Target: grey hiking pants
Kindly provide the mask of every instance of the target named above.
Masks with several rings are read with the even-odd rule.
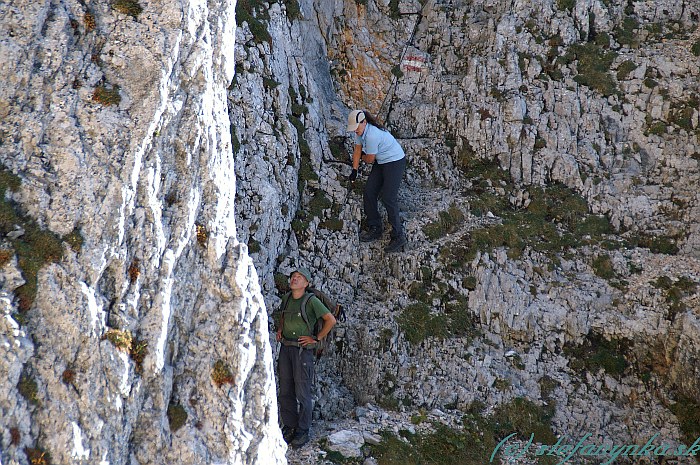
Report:
[[[399,213],[398,198],[398,191],[407,162],[406,157],[399,160],[383,164],[374,163],[365,185],[363,199],[364,207],[364,211],[367,218],[367,225],[370,227],[375,226],[381,228],[382,224],[378,209],[378,200],[380,193],[384,205],[387,211],[388,219],[392,227],[391,237],[395,238],[403,235],[403,228]]]
[[[303,349],[301,350],[297,347],[281,345],[278,362],[280,416],[285,426],[305,430],[310,428],[312,417],[312,391],[314,376],[314,363],[315,359],[314,350]]]

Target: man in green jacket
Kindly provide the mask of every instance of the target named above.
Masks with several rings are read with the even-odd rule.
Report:
[[[326,337],[336,322],[335,318],[317,297],[313,296],[308,299],[305,309],[309,324],[303,320],[301,306],[311,280],[311,273],[306,268],[299,268],[290,275],[289,284],[292,293],[283,304],[280,326],[276,334],[277,341],[282,342],[278,362],[280,414],[284,425],[282,430],[285,440],[297,449],[309,441],[309,430],[312,418],[312,391],[314,376],[314,367],[316,343]],[[323,319],[323,326],[315,336],[312,331],[318,319]]]

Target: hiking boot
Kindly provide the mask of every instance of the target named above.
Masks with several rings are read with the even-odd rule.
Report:
[[[390,243],[383,250],[388,253],[396,252],[402,249],[407,243],[407,239],[405,235],[402,235],[391,239]]]
[[[299,448],[306,444],[309,440],[309,430],[304,430],[299,429],[296,432],[292,441],[291,442],[291,446],[294,448]]]
[[[295,428],[286,426],[283,426],[282,430],[283,438],[288,445],[294,438],[295,436]]]
[[[361,242],[371,242],[380,239],[383,231],[381,227],[377,226],[370,226],[367,230],[362,232],[359,237]]]

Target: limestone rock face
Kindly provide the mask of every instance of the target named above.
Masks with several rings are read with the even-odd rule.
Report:
[[[236,240],[234,215],[235,183],[226,90],[234,75],[235,2],[66,2],[17,0],[0,5],[0,160],[3,166],[3,213],[4,221],[21,222],[27,233],[14,238],[10,234],[3,250],[11,262],[3,261],[2,333],[0,399],[0,462],[24,464],[46,452],[52,463],[133,464],[285,463],[283,442],[278,427],[271,352],[267,337],[267,317],[256,272],[244,246]],[[28,261],[55,242],[59,244],[44,263],[36,266]],[[32,231],[50,231],[37,242]],[[27,284],[16,279],[19,269]],[[4,233],[14,225],[2,224]]]
[[[695,371],[685,372],[700,347],[696,326],[700,277],[698,119],[697,4],[665,2],[579,1],[574,2],[432,1],[308,1],[295,13],[289,3],[249,13],[260,22],[241,26],[237,36],[238,78],[229,95],[239,147],[236,154],[238,234],[249,245],[270,311],[276,307],[288,273],[300,265],[311,267],[315,283],[348,305],[348,320],[339,325],[334,355],[320,364],[316,415],[331,422],[350,416],[347,388],[357,404],[371,403],[404,412],[421,407],[461,411],[478,401],[492,407],[521,396],[557,409],[551,421],[558,433],[582,431],[635,441],[657,431],[677,442],[685,438],[676,414],[700,395]],[[400,195],[409,251],[392,255],[383,253],[386,237],[378,244],[360,244],[357,237],[362,218],[362,186],[367,170],[353,186],[345,180],[352,143],[344,132],[346,114],[354,107],[378,113],[408,153],[409,165]],[[563,217],[606,222],[601,242],[592,229],[577,229],[568,245],[556,245],[564,233]],[[531,216],[553,208],[563,209],[531,224]],[[258,39],[260,25],[267,26],[271,41]],[[567,192],[563,197],[547,197],[547,192]]]
[[[642,442],[656,432],[673,444],[695,434],[681,418],[698,407],[700,245],[699,36],[699,4],[673,1],[331,0],[160,3],[125,0],[109,2],[14,0],[0,4],[0,189],[3,195],[0,246],[0,369],[8,376],[0,385],[0,463],[29,464],[34,454],[49,453],[53,463],[286,463],[274,392],[272,320],[289,273],[300,265],[312,269],[313,283],[345,305],[348,319],[339,323],[328,354],[318,362],[315,419],[327,422],[354,454],[362,443],[380,443],[379,431],[412,428],[412,411],[449,425],[483,405],[484,415],[520,397],[549,410],[551,425],[558,434],[586,432],[627,443]],[[386,237],[372,245],[359,243],[365,165],[356,183],[347,182],[352,141],[344,131],[349,109],[366,108],[384,120],[410,157],[400,199],[409,245],[402,253],[385,254]],[[313,444],[289,458],[295,464],[319,459]]]

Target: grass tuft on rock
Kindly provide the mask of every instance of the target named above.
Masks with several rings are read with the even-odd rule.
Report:
[[[601,369],[612,376],[621,376],[629,365],[625,357],[627,351],[629,346],[629,342],[623,339],[605,339],[600,334],[591,333],[585,339],[582,344],[567,344],[564,348],[564,353],[570,360],[569,366],[575,371],[588,371],[594,373]]]
[[[554,261],[558,261],[558,254],[583,245],[605,245],[608,249],[622,246],[608,239],[608,235],[613,234],[613,228],[606,216],[589,214],[587,201],[572,189],[560,184],[543,187],[530,187],[527,193],[530,204],[511,204],[508,193],[515,189],[507,171],[500,169],[497,160],[479,160],[470,153],[463,154],[458,159],[465,174],[471,178],[472,186],[467,193],[471,212],[477,216],[488,217],[489,211],[500,222],[472,230],[440,248],[440,260],[452,269],[461,268],[474,259],[478,252],[490,252],[499,247],[507,247],[510,259],[519,258],[526,248],[543,253]],[[427,230],[435,236],[442,234],[434,225],[435,231]]]
[[[302,19],[302,16],[300,6],[297,0],[284,0],[283,2],[286,8],[286,12],[287,18],[291,21]]]
[[[604,96],[609,96],[618,93],[617,83],[611,75],[609,71],[613,62],[617,56],[617,52],[607,51],[595,43],[587,43],[585,44],[575,44],[570,47],[569,51],[562,60],[567,64],[576,60],[578,73],[573,79],[578,83],[588,87],[596,91]]]
[[[407,341],[414,345],[419,344],[428,338],[444,339],[450,337],[458,337],[470,340],[479,335],[474,315],[469,311],[467,299],[463,296],[459,295],[444,302],[444,308],[441,312],[434,311],[431,307],[434,295],[426,290],[425,285],[417,281],[409,286],[409,296],[419,302],[406,306],[397,318],[397,322]]]
[[[700,56],[700,39],[698,39],[692,44],[691,49],[691,53],[695,56]]]
[[[19,393],[32,405],[39,405],[40,403],[38,397],[38,386],[34,378],[25,373],[23,373],[20,378],[19,382],[17,386]]]
[[[572,12],[575,6],[576,2],[576,0],[557,0],[557,8],[561,11],[567,11]]]
[[[108,340],[115,347],[119,350],[128,354],[131,350],[133,338],[129,330],[125,330],[113,329],[109,329],[102,338]]]
[[[626,60],[618,66],[617,75],[617,80],[626,80],[631,72],[635,70],[639,66],[632,60]]]
[[[207,243],[209,235],[209,234],[205,226],[199,223],[195,224],[196,230],[196,239],[199,245],[203,247],[205,247]]]
[[[634,247],[647,248],[653,253],[672,255],[678,254],[679,250],[676,237],[670,236],[643,234],[637,234],[639,235],[630,236],[626,241],[629,247]]]
[[[444,236],[447,234],[455,232],[461,223],[463,223],[465,216],[459,207],[453,202],[447,210],[439,212],[437,221],[426,224],[422,229],[425,235],[432,241]]]
[[[84,23],[86,32],[90,32],[96,29],[96,21],[94,15],[90,12],[86,12],[84,15]]]
[[[520,439],[525,440],[529,439],[531,434],[534,434],[534,441],[549,444],[554,444],[557,440],[557,438],[552,430],[551,423],[554,413],[553,405],[542,407],[527,399],[523,398],[517,398],[508,403],[499,405],[494,411],[492,418],[495,423],[495,432],[498,437],[504,437],[513,432],[515,432]]]
[[[63,241],[67,242],[73,251],[77,253],[81,251],[84,241],[84,239],[79,229],[77,227],[70,233],[69,233],[63,237]]]
[[[696,293],[699,284],[687,276],[681,276],[674,282],[667,276],[660,276],[653,284],[655,287],[664,291],[666,301],[669,305],[669,312],[667,318],[670,321],[674,321],[677,314],[684,312],[688,309],[683,299]]]
[[[30,465],[51,465],[50,456],[49,454],[41,449],[35,448],[25,448],[24,450],[28,461]]]
[[[73,385],[75,381],[76,374],[74,370],[68,368],[63,371],[63,372],[61,376],[61,379],[64,384],[69,385]]]
[[[254,43],[261,43],[266,42],[272,45],[272,38],[266,25],[262,21],[269,20],[269,16],[262,4],[261,0],[238,0],[236,3],[236,20],[237,24],[247,23],[252,34]]]
[[[447,330],[444,319],[441,315],[432,313],[429,305],[423,302],[420,302],[406,306],[397,319],[399,326],[402,330],[407,341],[412,344],[418,344],[429,337],[443,338],[447,336]]]
[[[428,431],[413,434],[405,430],[399,431],[398,436],[389,431],[381,432],[381,444],[369,446],[370,453],[380,465],[481,465],[489,463],[503,464],[500,454],[492,455],[499,441],[514,431],[520,439],[528,440],[531,434],[535,433],[535,440],[553,445],[557,440],[551,428],[552,407],[541,407],[524,398],[517,398],[512,401],[498,406],[492,415],[483,416],[480,407],[470,408],[462,418],[461,424],[454,428],[435,421]],[[425,418],[417,418],[416,423],[425,423]]]
[[[142,370],[144,360],[148,353],[148,343],[139,339],[135,337],[131,339],[132,341],[131,347],[129,351],[129,356],[135,363],[137,372],[141,372]]]
[[[10,445],[15,446],[19,445],[19,444],[21,440],[21,434],[18,428],[14,427],[13,427],[9,429],[10,433]]]
[[[121,97],[119,93],[119,86],[114,86],[109,88],[104,85],[100,85],[95,88],[93,92],[92,99],[95,102],[105,106],[119,105],[121,101]]]
[[[601,255],[597,256],[593,259],[592,266],[595,274],[600,277],[609,280],[618,277],[614,270],[612,262],[610,256],[606,254]]]
[[[697,399],[693,399],[689,397],[681,397],[669,408],[677,418],[686,443],[689,445],[693,443],[700,435],[700,404]],[[700,461],[700,459],[695,459]]]
[[[63,248],[61,239],[55,234],[50,231],[41,229],[35,221],[28,217],[10,200],[6,199],[6,191],[16,191],[20,188],[21,180],[0,164],[0,234],[6,235],[19,229],[24,230],[24,234],[15,239],[11,239],[11,243],[18,258],[18,264],[26,283],[15,290],[15,294],[18,300],[18,309],[22,312],[28,311],[35,300],[38,288],[38,274],[41,268],[48,263],[57,262],[63,258]],[[74,242],[73,238],[67,236],[69,241]]]
[[[167,411],[167,415],[169,423],[170,431],[174,433],[185,425],[188,417],[186,410],[181,405],[177,404],[169,404]]]
[[[230,368],[223,360],[219,359],[215,363],[212,370],[211,376],[212,380],[217,387],[220,387],[225,384],[232,384],[235,382],[235,378],[234,378]]]
[[[134,0],[114,0],[112,3],[112,7],[116,10],[124,14],[131,16],[136,20],[138,16],[143,10],[138,1]]]

